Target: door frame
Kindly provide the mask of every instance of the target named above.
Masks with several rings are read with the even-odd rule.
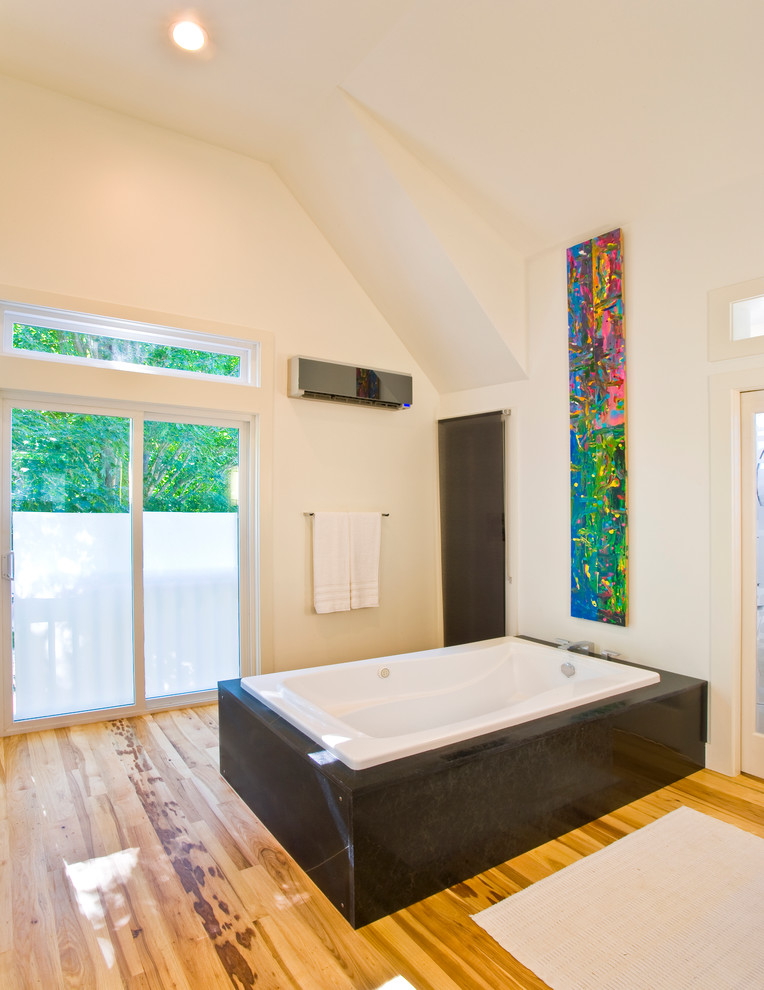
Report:
[[[710,597],[709,716],[709,736],[706,752],[706,766],[731,777],[741,772],[741,741],[742,587],[741,558],[742,551],[741,400],[745,392],[764,390],[764,367],[729,371],[709,376]]]
[[[257,521],[258,415],[239,412],[162,405],[155,403],[128,403],[95,397],[91,400],[43,393],[29,394],[1,391],[0,396],[0,453],[3,477],[11,457],[11,409],[15,407],[60,409],[65,411],[130,417],[132,422],[153,419],[216,425],[237,425],[240,430],[240,473],[239,548],[239,652],[241,677],[259,672],[259,643],[257,619]],[[12,624],[10,582],[3,578],[0,596],[0,686],[1,736],[94,722],[207,703],[217,700],[217,689],[146,700],[144,679],[142,548],[142,512],[130,511],[133,554],[133,625],[134,645],[133,668],[135,699],[134,704],[17,721],[13,717],[12,657],[11,640]],[[11,542],[11,479],[9,470],[0,494],[0,545],[5,553]],[[132,452],[134,458],[142,456],[142,432]],[[143,479],[141,468],[137,479],[130,480],[133,486]]]

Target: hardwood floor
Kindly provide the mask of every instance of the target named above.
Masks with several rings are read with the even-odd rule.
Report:
[[[0,739],[0,986],[5,990],[67,987],[213,990],[217,988],[298,990],[406,990],[495,990],[499,988],[542,988],[546,986],[503,951],[470,919],[470,915],[683,804],[732,823],[764,837],[764,782],[748,777],[728,778],[705,770],[466,882],[355,932],[289,858],[217,772],[217,709],[213,705],[106,723]]]

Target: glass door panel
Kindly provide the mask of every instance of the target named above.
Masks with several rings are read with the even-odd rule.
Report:
[[[754,731],[760,735],[764,734],[764,413],[758,411],[754,418],[755,423],[756,461],[755,479],[756,491],[755,514],[756,580],[756,624],[755,667],[753,671],[753,702],[755,706]]]
[[[741,509],[741,635],[741,767],[743,771],[764,778],[764,392],[754,391],[741,396],[741,440],[742,444],[741,475],[742,504]]]
[[[239,614],[239,525],[238,504],[239,428],[172,421],[148,420],[144,421],[143,490],[143,571],[145,676],[146,698],[151,699],[215,689],[218,680],[240,675]]]
[[[11,533],[14,567],[12,586],[12,663],[14,720],[45,717],[134,704],[131,528],[129,486],[130,419],[122,417],[30,408],[13,408],[11,426]]]

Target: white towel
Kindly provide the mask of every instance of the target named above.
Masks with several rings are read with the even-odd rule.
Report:
[[[316,512],[313,518],[313,560],[314,606],[317,613],[325,613],[350,610],[350,564],[349,521],[347,513],[328,512],[326,513]]]
[[[379,606],[379,568],[381,533],[381,513],[350,513],[350,573],[351,609]]]

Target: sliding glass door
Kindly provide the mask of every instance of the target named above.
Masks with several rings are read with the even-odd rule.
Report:
[[[239,533],[238,494],[240,429],[233,427],[149,420],[144,422],[143,485],[143,582],[146,697],[155,698],[214,689],[219,679],[235,677],[239,672]]]
[[[130,418],[44,409],[13,408],[11,413],[12,511],[12,668],[15,721],[134,704],[131,523],[129,487]]]
[[[186,417],[6,403],[6,415],[10,422],[10,525],[11,552],[4,557],[4,587],[10,594],[12,720],[16,722],[105,710],[144,710],[177,696],[200,697],[216,688],[217,680],[239,675],[241,651],[242,528],[240,478],[246,477],[247,422],[199,421]]]

